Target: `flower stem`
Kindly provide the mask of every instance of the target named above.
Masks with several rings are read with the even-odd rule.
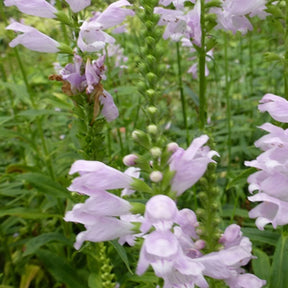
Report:
[[[206,35],[205,22],[205,0],[201,0],[201,10],[200,21],[202,34],[201,37],[201,46],[199,50],[199,121],[199,126],[201,130],[204,130],[206,122],[206,94],[205,96],[206,90],[206,78],[205,74],[206,56],[205,39]]]
[[[286,49],[285,54],[284,71],[284,95],[287,100],[288,98],[288,47],[287,49],[288,41],[288,0],[286,0],[286,7],[285,24],[285,47]]]
[[[226,32],[224,35],[224,42],[225,40],[224,47],[224,55],[225,63],[224,61],[225,77],[225,88],[226,108],[226,116],[228,135],[227,143],[228,149],[228,156],[227,171],[228,175],[230,171],[231,153],[231,101],[229,93],[230,87],[229,74],[228,69],[228,36]]]
[[[181,62],[180,49],[179,42],[176,42],[177,53],[177,57],[178,75],[178,82],[181,99],[182,109],[183,121],[186,132],[186,144],[188,145],[190,144],[189,135],[189,130],[188,128],[186,107],[187,107],[186,101],[183,88],[182,73]]]

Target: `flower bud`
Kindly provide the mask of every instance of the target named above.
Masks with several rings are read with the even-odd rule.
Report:
[[[158,129],[156,125],[152,124],[148,126],[147,129],[148,133],[155,135],[158,133]]]
[[[177,151],[179,147],[179,146],[176,142],[172,142],[167,145],[167,149],[169,152],[173,152],[173,153]]]
[[[160,157],[162,153],[162,150],[158,147],[154,147],[150,149],[150,152],[153,157],[156,158]]]
[[[148,89],[146,92],[146,94],[150,97],[156,96],[155,95],[155,90],[153,89]]]
[[[149,175],[151,181],[156,183],[160,182],[163,178],[163,174],[159,171],[153,171],[150,175],[150,177]]]
[[[147,111],[151,114],[155,114],[158,110],[155,106],[151,106],[149,107],[148,107]]]
[[[136,164],[135,161],[136,160],[138,159],[138,156],[134,154],[128,154],[130,155],[126,155],[123,159],[123,161],[124,165],[129,166],[134,166]]]

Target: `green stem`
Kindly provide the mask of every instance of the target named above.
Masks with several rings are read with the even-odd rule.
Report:
[[[178,75],[178,82],[181,99],[182,108],[182,112],[184,125],[186,132],[186,141],[187,147],[190,143],[189,136],[189,130],[188,128],[186,107],[187,107],[186,101],[183,88],[182,73],[181,62],[180,49],[179,42],[176,42],[177,53],[177,57]]]
[[[286,47],[285,56],[284,73],[284,86],[285,92],[284,94],[286,99],[288,99],[288,47],[287,49],[288,41],[288,0],[286,0],[286,8],[285,31],[285,49]]]
[[[200,21],[202,34],[201,37],[201,46],[199,50],[199,117],[200,123],[199,123],[201,131],[202,130],[204,130],[206,122],[206,94],[205,96],[206,90],[206,78],[205,74],[206,56],[205,40],[206,36],[205,21],[205,0],[201,0],[201,12]]]
[[[251,33],[248,33],[249,49],[249,63],[250,77],[249,81],[250,85],[250,93],[252,96],[253,90],[253,85],[254,69],[254,60],[253,62],[254,57],[253,50],[253,45],[254,43],[252,38]]]
[[[228,175],[230,171],[231,157],[231,101],[229,93],[230,88],[229,73],[228,68],[229,70],[228,63],[228,37],[227,33],[225,33],[224,38],[225,42],[224,49],[224,56],[225,60],[224,64],[225,74],[225,88],[226,108],[226,116],[228,135],[227,143],[228,149],[228,155],[227,171]]]

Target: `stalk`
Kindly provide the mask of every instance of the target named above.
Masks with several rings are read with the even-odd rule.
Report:
[[[181,99],[182,109],[183,121],[186,132],[186,141],[187,147],[190,143],[189,136],[189,132],[187,120],[187,108],[186,110],[187,105],[184,93],[183,86],[182,75],[181,60],[180,51],[179,42],[176,42],[177,53],[177,57],[178,75],[178,82]]]
[[[288,47],[287,49],[288,41],[288,0],[286,0],[286,6],[285,23],[285,47],[286,49],[285,54],[284,71],[284,95],[287,100],[288,98]]]
[[[227,104],[226,111],[226,116],[228,135],[227,143],[228,149],[228,158],[227,171],[228,175],[230,171],[231,153],[231,101],[229,93],[230,89],[229,73],[228,69],[228,37],[227,33],[225,33],[224,38],[225,43],[224,44],[224,55],[225,63],[224,61],[225,77],[225,90],[226,106]]]
[[[201,10],[200,21],[202,34],[201,37],[201,46],[199,50],[199,120],[200,120],[199,124],[200,130],[204,130],[206,122],[206,94],[205,96],[206,90],[206,78],[205,74],[206,56],[205,40],[206,36],[205,21],[205,0],[201,0]]]

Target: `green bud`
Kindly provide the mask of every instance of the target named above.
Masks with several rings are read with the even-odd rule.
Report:
[[[153,191],[152,191],[151,187],[142,180],[140,179],[134,178],[132,184],[130,184],[130,185],[132,189],[140,192],[144,192],[152,194]]]
[[[65,24],[71,27],[72,26],[73,28],[74,24],[72,20],[68,15],[61,11],[57,11],[59,12],[55,13],[56,17],[56,20],[60,21],[60,22]]]
[[[156,62],[156,58],[152,55],[150,54],[146,56],[146,58],[148,62],[150,65],[155,63]]]
[[[153,37],[149,36],[145,38],[145,42],[149,45],[155,45],[155,39]]]
[[[157,76],[152,72],[150,72],[146,75],[149,82],[155,83],[157,79]]]
[[[140,130],[135,130],[132,132],[132,136],[133,140],[139,144],[147,149],[149,149],[150,145],[151,145],[150,142],[151,142],[150,138],[147,134]]]
[[[149,107],[148,107],[147,111],[151,114],[155,114],[158,110],[155,106],[151,106]]]
[[[59,53],[73,55],[74,55],[73,49],[67,45],[63,43],[62,42],[58,48],[59,50],[58,54]]]
[[[155,96],[156,93],[154,89],[148,89],[146,92],[147,95],[152,98],[154,96]]]
[[[206,202],[207,200],[207,194],[206,193],[202,191],[203,192],[198,193],[198,196],[201,202]]]
[[[145,206],[146,208],[145,204],[137,202],[130,202],[130,204],[132,207],[130,210],[131,213],[136,214],[141,214],[143,215],[145,211]]]
[[[156,135],[158,132],[158,127],[156,125],[152,124],[148,126],[147,129],[148,133],[154,135]]]
[[[159,158],[161,156],[162,152],[162,150],[158,147],[154,147],[150,149],[150,151],[151,155],[155,158]]]

